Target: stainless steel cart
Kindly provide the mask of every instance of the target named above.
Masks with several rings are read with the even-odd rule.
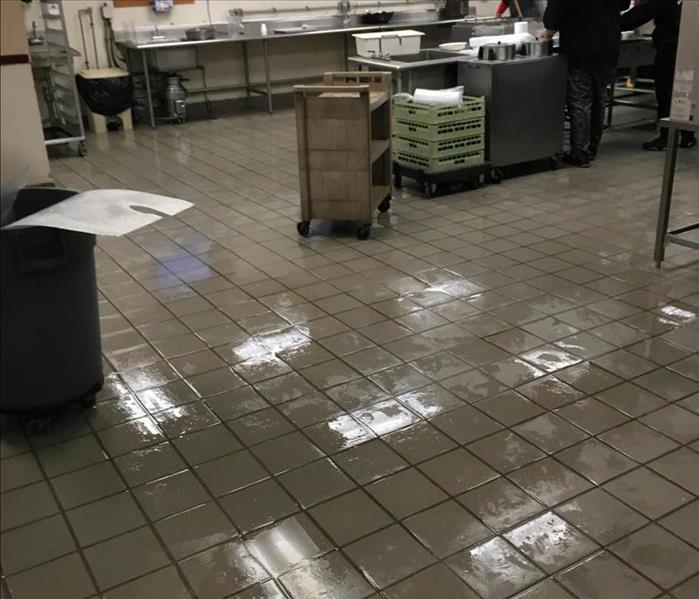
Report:
[[[38,96],[46,145],[76,144],[78,153],[83,157],[87,152],[79,98],[75,82],[73,58],[81,54],[69,46],[68,42],[64,12],[62,2],[47,2],[42,0],[41,7],[44,24],[43,43],[30,46],[32,69]]]

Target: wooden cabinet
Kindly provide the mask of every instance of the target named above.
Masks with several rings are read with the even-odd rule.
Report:
[[[309,236],[311,219],[353,221],[358,223],[357,235],[361,240],[368,237],[375,209],[384,212],[389,209],[392,192],[391,131],[391,74],[380,72],[325,73],[323,85],[299,86],[294,87],[297,124],[299,170],[302,220],[298,225],[299,234]]]

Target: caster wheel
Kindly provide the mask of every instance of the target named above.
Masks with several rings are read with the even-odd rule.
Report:
[[[297,224],[297,230],[299,234],[303,237],[308,237],[310,232],[310,222],[308,221],[303,221],[298,223]]]
[[[424,192],[427,197],[430,198],[434,197],[437,191],[437,184],[425,183],[424,186]]]
[[[550,160],[550,166],[551,170],[558,170],[560,167],[560,163],[556,157],[551,157]]]
[[[359,240],[366,240],[369,238],[371,225],[367,224],[362,224],[357,228],[356,235]]]
[[[382,213],[386,212],[390,209],[391,205],[391,196],[389,195],[390,196],[386,196],[378,206],[378,211]]]
[[[498,184],[502,183],[503,179],[504,179],[504,175],[503,171],[499,168],[493,168],[490,172],[490,178],[493,183]]]
[[[92,395],[93,396],[86,397],[82,399],[78,402],[78,405],[83,409],[88,409],[93,408],[96,404],[96,396]]]
[[[31,435],[40,435],[46,433],[50,429],[52,422],[52,418],[49,416],[42,417],[38,417],[32,418],[27,421],[27,429]]]
[[[394,175],[394,186],[397,188],[401,188],[402,186],[402,176],[398,174]]]
[[[80,141],[78,145],[78,152],[79,156],[84,157],[87,155],[87,149],[85,141]]]

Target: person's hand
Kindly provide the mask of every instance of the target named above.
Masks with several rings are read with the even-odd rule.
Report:
[[[543,30],[539,32],[538,36],[537,36],[539,40],[543,41],[547,41],[552,40],[555,34],[555,32],[547,29],[543,29]]]

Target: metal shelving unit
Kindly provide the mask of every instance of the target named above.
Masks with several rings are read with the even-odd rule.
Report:
[[[73,59],[81,54],[69,46],[63,7],[63,2],[41,0],[41,8],[44,25],[43,43],[30,46],[32,69],[37,89],[41,91],[39,100],[42,116],[42,123],[46,145],[76,144],[78,153],[82,156],[86,155],[85,136],[78,92],[76,86]]]

